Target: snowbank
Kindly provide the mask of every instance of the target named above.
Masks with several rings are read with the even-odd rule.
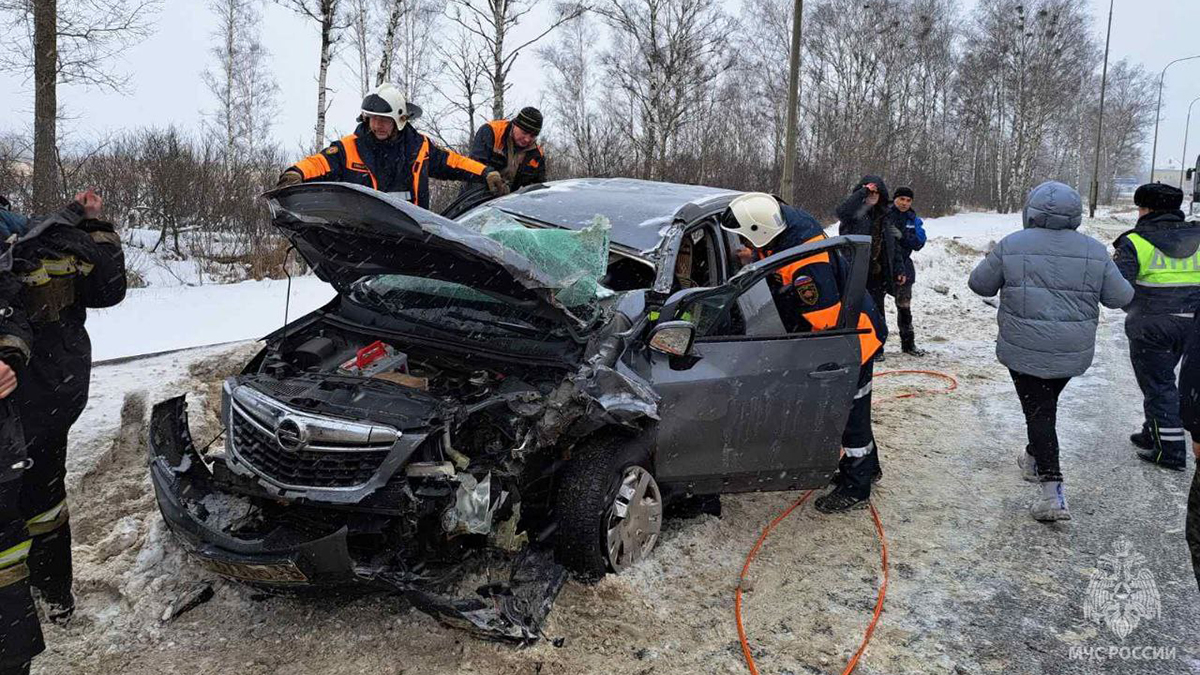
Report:
[[[283,325],[288,282],[284,280],[263,280],[224,285],[157,287],[130,290],[124,302],[114,308],[89,311],[88,327],[93,343],[93,358],[98,361],[259,338]],[[333,288],[312,275],[292,279],[290,317],[296,318],[321,306],[335,296]]]

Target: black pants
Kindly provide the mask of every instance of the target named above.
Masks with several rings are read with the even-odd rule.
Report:
[[[31,594],[27,563],[20,552],[29,540],[24,518],[19,503],[25,471],[25,445],[20,423],[8,401],[0,400],[0,675],[12,673],[27,673],[30,660],[44,649],[43,637]]]
[[[1180,363],[1193,319],[1168,315],[1143,315],[1127,318],[1125,328],[1130,344],[1130,357],[1136,378],[1143,395],[1144,420],[1143,430],[1154,442],[1159,461],[1166,464],[1184,464],[1186,460],[1186,439],[1180,411],[1180,399],[1175,372],[1176,366]]]
[[[856,497],[864,499],[870,497],[872,482],[875,475],[881,468],[871,422],[871,395],[873,380],[873,358],[860,368],[856,394],[842,439],[842,443],[845,453],[839,461],[839,471],[841,478],[841,488]]]
[[[1191,553],[1192,563],[1198,586],[1200,586],[1200,470],[1197,470],[1194,474],[1187,506],[1186,529],[1186,538]]]
[[[1022,373],[1009,369],[1026,419],[1028,439],[1028,451],[1035,458],[1039,480],[1045,482],[1062,480],[1059,458],[1059,447],[1056,426],[1058,398],[1071,378],[1044,379]]]
[[[50,602],[63,603],[69,598],[73,581],[72,568],[71,533],[65,501],[66,495],[65,487],[68,428],[55,428],[42,426],[28,421],[24,424],[29,454],[34,463],[27,472],[23,482],[21,501],[22,512],[27,521],[40,518],[45,522],[30,525],[32,540],[28,563],[31,583]],[[55,518],[47,518],[56,508],[60,509]]]
[[[884,302],[887,296],[886,284],[882,278],[868,278],[867,285],[867,290],[873,301],[878,311],[881,323],[886,332],[886,315]]]

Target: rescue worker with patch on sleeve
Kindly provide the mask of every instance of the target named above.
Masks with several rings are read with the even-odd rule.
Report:
[[[1132,366],[1143,397],[1144,421],[1142,429],[1129,438],[1139,449],[1137,457],[1164,468],[1182,471],[1186,464],[1186,441],[1174,371],[1182,356],[1192,320],[1200,302],[1200,226],[1185,221],[1181,209],[1183,194],[1178,188],[1160,183],[1144,184],[1136,190],[1134,200],[1139,209],[1139,218],[1134,228],[1118,237],[1114,244],[1114,261],[1124,277],[1135,286],[1134,300],[1126,309],[1125,331],[1129,341]]]
[[[506,186],[512,191],[546,181],[546,158],[542,146],[536,142],[542,130],[543,114],[535,107],[525,107],[511,120],[494,120],[481,125],[474,136],[470,152],[470,157],[500,172]],[[463,185],[462,194],[482,189],[482,185],[478,183]]]
[[[401,91],[391,84],[383,84],[363,99],[359,123],[354,133],[337,140],[320,152],[305,158],[285,170],[278,180],[277,188],[304,182],[327,181],[354,183],[392,194],[423,208],[428,208],[430,200],[429,178],[462,181],[482,180],[493,194],[499,196],[509,192],[499,172],[479,162],[439,146],[411,125],[423,113],[420,107],[406,100]]]
[[[20,382],[24,381],[24,368],[31,354],[32,335],[21,305],[22,285],[12,271],[14,242],[25,229],[27,219],[10,211],[8,201],[0,196],[0,638],[0,675],[22,675],[28,673],[32,658],[44,650],[43,637],[32,597],[27,559],[32,544],[20,506],[21,488],[29,464],[20,419],[12,403],[12,395]]]
[[[864,507],[870,496],[872,484],[882,474],[871,423],[871,397],[874,359],[886,339],[886,327],[869,295],[864,294],[862,309],[856,323],[860,331],[860,369],[857,388],[842,439],[843,452],[833,490],[815,500],[816,509],[824,513],[834,513]],[[835,329],[842,309],[841,286],[849,277],[847,264],[836,254],[823,252],[783,267],[770,284],[785,327],[790,333]],[[722,219],[722,228],[740,236],[751,247],[738,253],[744,262],[764,258],[787,249],[828,238],[819,224],[809,213],[781,203],[766,193],[747,193],[734,198]]]
[[[47,619],[64,625],[73,614],[71,535],[65,485],[68,433],[88,402],[91,367],[91,343],[85,325],[88,308],[112,307],[125,298],[126,274],[121,242],[111,223],[101,220],[102,199],[89,189],[57,213],[44,218],[30,219],[14,250],[14,268],[22,285],[21,301],[32,332],[32,352],[18,388],[11,397],[21,422],[30,464],[22,480],[21,508],[31,539],[28,560],[31,584],[46,606]]]

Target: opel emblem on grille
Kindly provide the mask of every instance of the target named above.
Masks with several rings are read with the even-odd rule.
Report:
[[[291,417],[285,417],[278,425],[275,432],[275,438],[278,445],[285,452],[294,453],[302,451],[307,447],[309,439],[309,432],[306,425],[301,421]]]

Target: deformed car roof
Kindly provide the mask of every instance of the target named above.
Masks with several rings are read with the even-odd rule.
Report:
[[[611,242],[640,251],[647,251],[658,247],[664,230],[680,210],[690,205],[723,204],[739,193],[735,191],[703,186],[675,184],[624,178],[586,178],[557,181],[530,187],[486,204],[518,216],[573,229],[579,229],[591,224],[596,215],[606,216],[611,222]]]

